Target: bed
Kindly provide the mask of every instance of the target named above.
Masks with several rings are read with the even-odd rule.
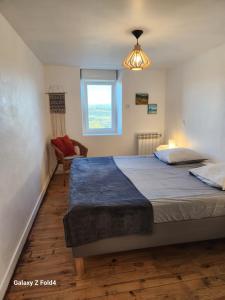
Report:
[[[78,275],[82,276],[84,269],[83,257],[102,254],[171,244],[213,239],[225,237],[225,192],[207,185],[189,173],[189,169],[200,166],[202,164],[188,164],[168,165],[153,156],[120,156],[115,157],[105,157],[76,159],[72,162],[70,179],[69,208],[64,218],[65,235],[67,246],[72,248],[73,255]]]

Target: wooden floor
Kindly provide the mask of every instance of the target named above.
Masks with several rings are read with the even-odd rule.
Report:
[[[76,278],[73,267],[71,251],[65,247],[62,219],[67,207],[67,188],[63,186],[61,176],[56,174],[51,183],[17,267],[5,299],[64,299],[127,300],[164,299],[219,299],[225,299],[225,240],[221,240],[155,248],[101,256],[86,259],[87,272],[83,280]],[[29,287],[12,285],[14,280],[56,280],[56,286],[35,286]]]

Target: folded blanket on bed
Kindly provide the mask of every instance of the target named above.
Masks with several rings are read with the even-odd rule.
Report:
[[[151,203],[140,193],[132,183],[120,170],[116,165],[112,157],[98,157],[94,158],[80,158],[74,159],[71,167],[69,197],[69,209],[64,218],[64,224],[66,244],[69,247],[75,247],[102,239],[119,236],[135,234],[144,234],[151,233],[153,225],[153,211]]]

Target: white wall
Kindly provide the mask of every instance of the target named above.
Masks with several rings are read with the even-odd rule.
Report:
[[[80,90],[80,72],[79,68],[62,66],[48,65],[45,68],[45,78],[46,90],[51,85],[59,85],[63,87],[66,92],[66,123],[67,133],[72,137],[84,143],[89,149],[89,156],[114,155],[124,155],[137,154],[135,134],[142,132],[148,132],[155,131],[163,133],[164,129],[165,92],[165,71],[161,70],[147,70],[140,72],[136,72],[126,71],[122,72],[123,98],[123,133],[119,136],[92,136],[86,137],[82,136],[82,120],[81,113]],[[150,96],[150,102],[154,103],[158,103],[158,114],[154,115],[147,115],[147,106],[139,106],[135,105],[135,92],[147,92]]]
[[[182,65],[174,68],[167,72],[167,87],[166,110],[166,134],[167,138],[174,138],[178,145],[189,146],[206,154],[211,158],[215,160],[221,160],[225,161],[225,141],[224,137],[225,129],[225,44],[205,53],[200,56],[196,57]]]
[[[1,166],[0,171],[0,284],[0,299],[2,298],[26,238],[33,217],[32,213],[37,209],[39,202],[44,192],[54,165],[49,166],[48,159],[47,142],[51,133],[49,116],[47,103],[44,98],[43,73],[43,67],[41,64],[19,37],[2,15],[0,15],[0,60],[0,137],[1,142],[0,151]]]

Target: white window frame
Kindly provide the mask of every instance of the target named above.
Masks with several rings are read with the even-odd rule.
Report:
[[[81,92],[82,112],[83,134],[84,135],[86,136],[91,135],[114,135],[118,134],[117,106],[116,91],[116,80],[90,80],[82,79],[81,82]],[[91,84],[92,85],[111,85],[112,87],[112,127],[110,128],[97,128],[95,129],[89,128],[88,123],[88,107],[87,90],[87,86]]]

